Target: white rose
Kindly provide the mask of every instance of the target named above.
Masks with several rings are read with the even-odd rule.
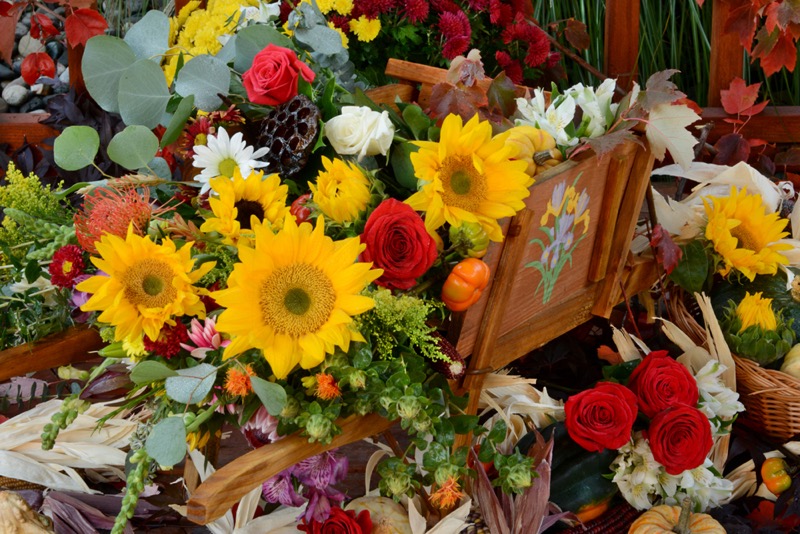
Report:
[[[329,120],[325,125],[325,134],[335,151],[340,155],[357,155],[359,160],[366,156],[371,156],[379,154],[386,155],[391,145],[395,130],[387,111],[378,112],[362,106],[344,106],[340,115]]]

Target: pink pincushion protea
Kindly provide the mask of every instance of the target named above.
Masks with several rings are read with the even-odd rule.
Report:
[[[74,217],[76,235],[79,243],[84,250],[94,255],[98,254],[95,244],[106,233],[125,238],[129,226],[132,225],[134,232],[138,235],[143,236],[147,229],[153,212],[153,207],[150,203],[148,189],[144,188],[141,192],[132,187],[121,189],[106,187],[100,187],[86,195],[82,208]]]
[[[278,419],[269,414],[264,406],[261,406],[256,413],[240,428],[248,442],[253,448],[258,448],[264,445],[275,442],[283,438],[277,431],[278,423]]]
[[[217,330],[214,318],[209,317],[205,319],[202,325],[198,319],[192,319],[188,336],[190,341],[193,345],[186,343],[182,343],[181,347],[190,352],[193,357],[200,359],[204,359],[207,353],[211,351],[226,347],[231,342],[228,340],[222,340],[221,335]]]

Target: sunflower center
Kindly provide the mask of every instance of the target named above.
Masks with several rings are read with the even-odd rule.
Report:
[[[761,248],[759,244],[759,240],[742,224],[739,225],[731,229],[731,235],[738,240],[738,248],[742,248],[754,251],[759,251]]]
[[[246,200],[242,199],[235,203],[235,207],[237,210],[237,215],[236,219],[239,223],[241,228],[246,229],[251,229],[251,216],[255,215],[259,220],[263,220],[265,215],[263,206],[258,201]]]
[[[227,158],[219,162],[218,166],[220,174],[228,177],[232,178],[235,170],[237,166],[237,162],[232,158]]]
[[[486,197],[487,191],[486,177],[475,168],[471,156],[448,156],[443,162],[440,174],[443,186],[443,199],[446,206],[457,207],[470,212],[477,212],[482,202]]]
[[[267,325],[272,326],[277,333],[298,337],[318,331],[330,317],[336,300],[336,292],[330,279],[324,272],[315,266],[303,263],[297,263],[278,268],[263,283],[260,289],[259,303],[263,322]]]
[[[177,295],[177,290],[172,286],[171,281],[174,276],[173,270],[168,263],[157,259],[149,258],[141,261],[128,268],[121,277],[121,281],[124,287],[124,294],[126,299],[135,306],[143,306],[147,308],[157,308],[162,307],[174,301]]]

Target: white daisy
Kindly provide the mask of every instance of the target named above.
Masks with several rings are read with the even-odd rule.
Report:
[[[205,146],[200,145],[194,147],[193,166],[202,169],[201,174],[196,177],[197,181],[202,183],[201,194],[210,189],[209,180],[221,176],[232,177],[237,166],[242,176],[247,177],[256,169],[266,167],[268,163],[257,160],[268,153],[268,148],[264,147],[256,150],[245,142],[241,132],[237,133],[230,137],[224,128],[219,128],[217,135],[209,135]]]

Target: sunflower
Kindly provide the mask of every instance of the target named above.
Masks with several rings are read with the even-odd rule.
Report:
[[[767,214],[761,196],[757,194],[751,195],[744,189],[738,190],[732,186],[729,197],[711,197],[704,199],[705,211],[708,221],[704,235],[713,245],[716,252],[721,256],[724,263],[720,268],[720,273],[726,277],[733,268],[752,281],[757,274],[776,274],[778,264],[787,264],[788,260],[779,251],[791,249],[791,245],[775,243],[789,234],[784,230],[788,222],[776,213]]]
[[[290,208],[286,206],[288,187],[280,184],[280,177],[276,174],[271,174],[265,180],[261,171],[253,171],[246,180],[236,168],[232,179],[223,176],[210,180],[211,188],[218,194],[218,198],[211,196],[208,200],[214,215],[201,225],[201,231],[206,232],[215,231],[222,235],[226,244],[236,244],[243,238],[247,239],[252,238],[254,225],[265,223],[274,228],[279,228]]]
[[[458,227],[464,222],[480,222],[492,241],[502,241],[503,235],[497,219],[512,216],[524,207],[523,199],[529,195],[528,187],[533,181],[525,172],[527,165],[524,161],[510,159],[517,155],[517,149],[515,145],[505,143],[505,135],[493,137],[490,123],[486,121],[481,122],[477,115],[462,126],[462,119],[456,115],[449,115],[443,122],[439,142],[417,141],[418,151],[411,154],[411,161],[421,186],[419,191],[405,201],[416,210],[425,212],[425,223],[428,231],[432,233],[446,222]]]
[[[350,222],[357,218],[360,212],[365,210],[370,198],[370,183],[367,177],[357,165],[336,158],[331,160],[323,156],[322,161],[324,170],[319,173],[315,183],[308,183],[314,201],[325,216],[338,223]]]
[[[745,296],[737,306],[735,310],[737,316],[741,321],[741,325],[739,333],[754,325],[763,330],[776,330],[777,326],[777,319],[772,306],[773,299],[769,298],[762,298],[762,292],[758,292],[754,294],[747,292]]]
[[[141,346],[143,333],[152,340],[157,340],[164,325],[174,326],[177,322],[172,318],[186,315],[204,317],[205,308],[199,296],[201,290],[192,285],[215,266],[212,261],[193,271],[194,261],[191,256],[191,243],[178,250],[173,242],[166,238],[161,245],[156,244],[147,237],[138,236],[130,225],[125,239],[107,233],[96,245],[100,257],[93,257],[92,261],[98,269],[107,274],[90,277],[76,286],[77,290],[93,294],[81,308],[84,311],[102,311],[97,320],[115,326],[115,340],[126,341],[132,346]]]
[[[239,246],[240,263],[236,264],[227,282],[227,289],[215,292],[211,296],[225,309],[218,318],[217,329],[232,336],[232,340],[224,352],[224,358],[229,358],[252,348],[260,349],[277,377],[284,378],[298,364],[307,369],[320,364],[327,353],[332,353],[336,345],[347,351],[351,340],[363,340],[362,336],[349,326],[353,317],[374,307],[374,300],[359,294],[365,286],[382,274],[382,270],[371,270],[372,263],[357,263],[357,258],[363,247],[357,237],[335,242],[324,234],[324,221],[319,217],[315,228],[309,222],[297,225],[291,215],[286,216],[282,230],[275,234],[264,226],[256,226],[253,246]]]

